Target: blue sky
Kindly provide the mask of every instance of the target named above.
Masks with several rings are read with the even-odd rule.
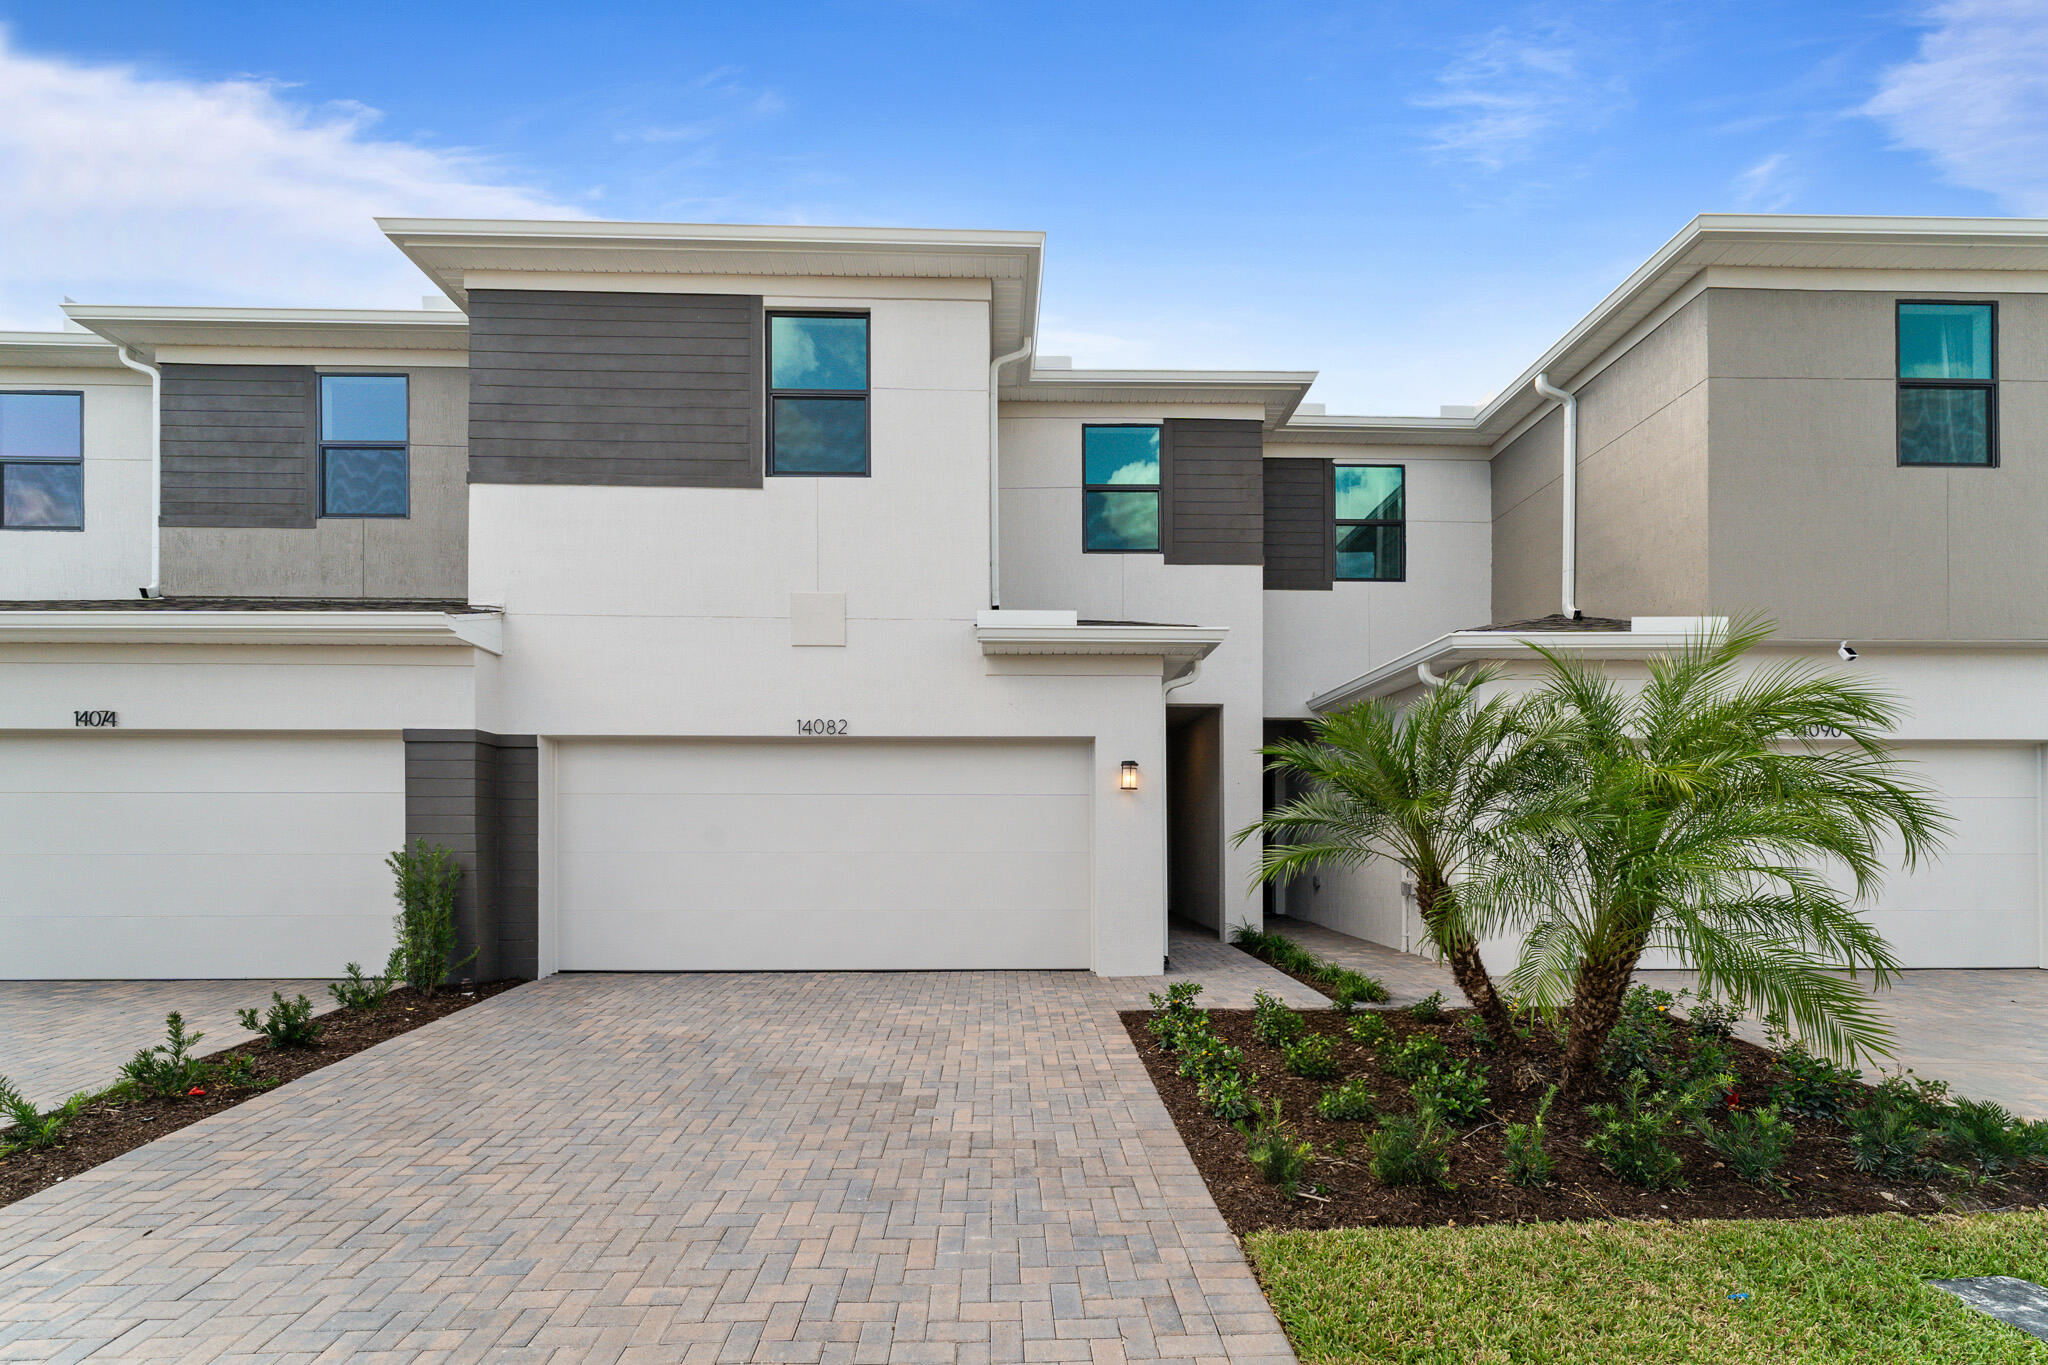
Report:
[[[1317,398],[1338,412],[1424,412],[1481,399],[1513,375],[1698,211],[2048,215],[2048,0],[1891,4],[1686,3],[1261,5],[647,4],[56,5],[0,0],[0,326],[52,326],[55,301],[414,305],[425,284],[373,231],[377,212],[1036,228],[1050,233],[1040,349],[1090,366],[1318,368]]]

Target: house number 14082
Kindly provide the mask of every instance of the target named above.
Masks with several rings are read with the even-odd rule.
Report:
[[[835,736],[849,734],[849,722],[844,719],[811,718],[798,720],[796,724],[797,734],[808,736]]]

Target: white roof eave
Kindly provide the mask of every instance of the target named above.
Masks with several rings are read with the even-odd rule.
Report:
[[[405,612],[380,611],[80,610],[0,611],[0,644],[130,643],[288,645],[413,645],[475,647],[493,654],[502,654],[502,619],[497,613]]]

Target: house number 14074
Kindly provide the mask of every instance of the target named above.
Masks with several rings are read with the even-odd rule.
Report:
[[[842,719],[811,718],[798,720],[796,724],[797,734],[808,736],[837,736],[849,733],[849,721]]]

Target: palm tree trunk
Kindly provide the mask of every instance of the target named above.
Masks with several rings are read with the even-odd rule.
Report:
[[[1619,1019],[1621,1005],[1644,945],[1640,939],[1594,949],[1583,959],[1575,979],[1570,1014],[1569,1038],[1565,1056],[1563,1086],[1567,1096],[1582,1096],[1597,1072],[1607,1037]]]
[[[1499,1048],[1507,1052],[1517,1051],[1518,1039],[1508,1010],[1500,999],[1479,952],[1476,940],[1450,922],[1445,912],[1448,889],[1435,879],[1417,879],[1416,891],[1418,912],[1432,940],[1443,953],[1457,985],[1486,1025],[1489,1034]]]

